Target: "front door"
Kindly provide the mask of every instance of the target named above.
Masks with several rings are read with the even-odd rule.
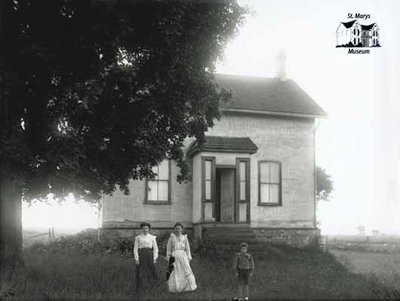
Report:
[[[235,221],[235,168],[216,168],[216,177],[217,185],[216,189],[217,193],[216,200],[216,209],[215,207],[216,216],[215,214],[216,221],[229,223]]]

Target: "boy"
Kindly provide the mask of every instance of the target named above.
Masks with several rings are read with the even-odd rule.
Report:
[[[244,292],[244,300],[248,300],[249,292],[249,280],[253,273],[254,267],[254,262],[252,257],[248,252],[247,254],[248,248],[248,244],[243,241],[240,245],[240,252],[235,254],[233,268],[235,271],[236,277],[238,277],[239,284],[238,291],[239,298],[243,298],[243,290]],[[238,300],[236,297],[232,300]]]

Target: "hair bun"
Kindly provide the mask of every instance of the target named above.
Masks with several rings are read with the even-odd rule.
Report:
[[[140,225],[140,229],[141,229],[146,226],[150,229],[151,229],[151,225],[150,224],[146,222],[142,222]]]

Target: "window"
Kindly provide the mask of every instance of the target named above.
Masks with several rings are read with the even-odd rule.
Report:
[[[202,163],[202,221],[215,221],[216,217],[215,199],[216,191],[216,182],[215,180],[216,176],[215,157],[201,157]]]
[[[236,209],[236,215],[235,220],[238,222],[243,222],[245,223],[250,221],[250,158],[236,158],[237,185],[236,200],[237,200]]]
[[[212,200],[212,161],[210,160],[206,160],[204,161],[205,167],[205,179],[204,177],[205,185],[205,200]]]
[[[237,158],[236,161],[236,167],[238,175],[237,181],[238,187],[238,191],[237,198],[238,196],[238,201],[243,202],[249,201],[250,193],[250,159],[246,158]]]
[[[246,167],[246,162],[240,162],[239,165],[240,172],[239,173],[239,177],[240,185],[239,189],[240,193],[240,197],[239,200],[241,201],[245,201],[246,199],[247,182]]]
[[[170,179],[170,173],[171,165],[170,160],[164,160],[160,165],[153,167],[153,172],[156,174],[154,180],[148,180],[147,185],[146,202],[151,203],[170,203],[171,200],[170,195],[171,182]]]
[[[281,196],[281,163],[274,161],[259,161],[259,205],[282,205]]]

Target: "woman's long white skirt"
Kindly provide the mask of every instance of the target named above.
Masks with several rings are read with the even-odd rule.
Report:
[[[174,265],[174,269],[172,272],[168,281],[168,288],[170,292],[177,292],[192,291],[196,289],[197,287],[194,275],[191,269],[187,255],[183,250],[176,250],[171,254],[175,259]]]

